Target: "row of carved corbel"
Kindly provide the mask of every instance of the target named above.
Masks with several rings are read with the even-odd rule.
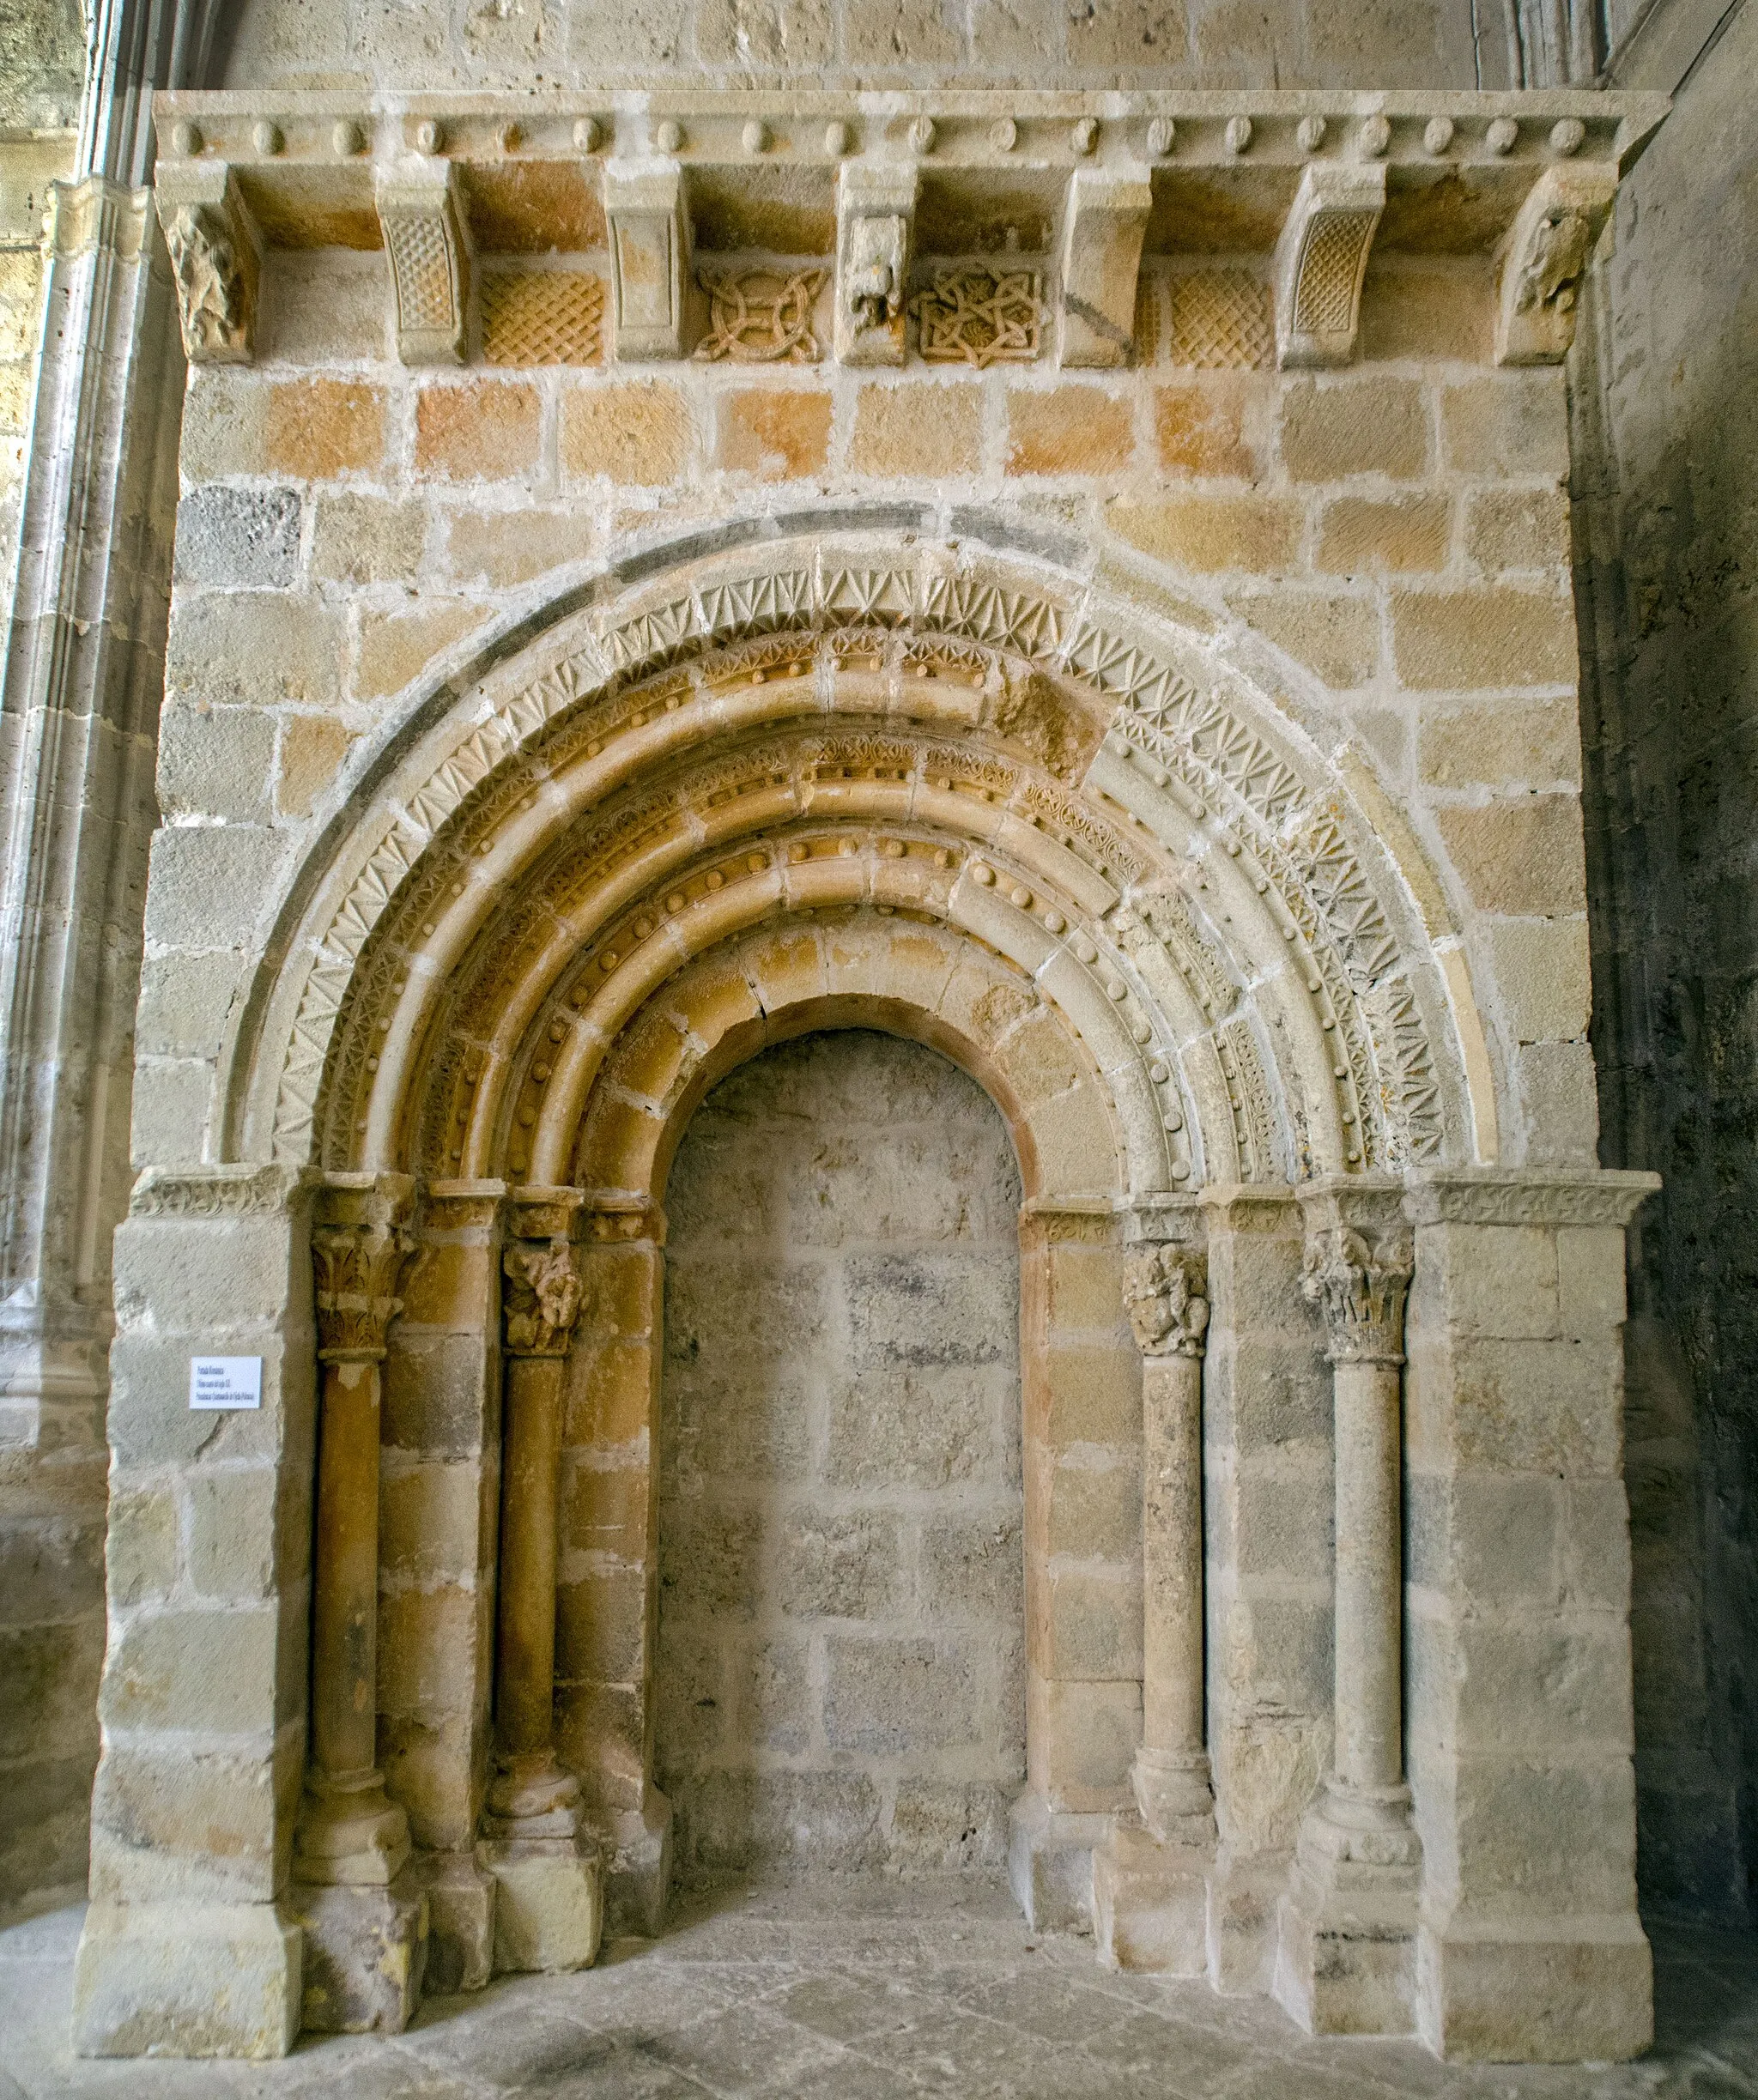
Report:
[[[1305,169],[1275,251],[1274,295],[1278,362],[1284,367],[1343,366],[1355,355],[1363,276],[1387,197],[1384,160],[1311,162]],[[1499,249],[1495,358],[1508,365],[1559,361],[1573,341],[1577,288],[1616,187],[1610,166],[1556,163],[1540,174]],[[160,171],[159,207],[177,281],[185,352],[192,361],[248,361],[252,351],[262,243],[230,168],[221,162],[171,163]],[[1077,169],[1070,176],[1058,269],[1057,355],[1065,367],[1117,367],[1131,358],[1139,264],[1153,199],[1148,168]],[[471,252],[455,165],[441,157],[414,158],[379,175],[375,198],[389,267],[399,357],[413,366],[460,361],[465,355]],[[603,172],[610,251],[611,354],[621,362],[684,356],[692,235],[683,168],[675,160],[609,162]],[[840,362],[858,366],[902,365],[919,170],[914,163],[857,163],[838,171],[834,351]]]

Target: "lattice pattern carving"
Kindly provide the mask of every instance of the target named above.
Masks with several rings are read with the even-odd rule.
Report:
[[[585,366],[601,362],[605,293],[602,280],[588,273],[524,271],[483,276],[480,287],[484,360],[488,364],[502,366]]]
[[[964,363],[980,369],[997,362],[1034,362],[1040,348],[1043,312],[1041,273],[976,264],[941,272],[930,290],[919,294],[912,304],[918,324],[919,349],[925,362]]]
[[[1300,256],[1294,326],[1298,334],[1352,334],[1355,326],[1355,304],[1368,246],[1379,220],[1377,210],[1345,210],[1318,213],[1309,227]]]
[[[452,325],[457,292],[451,248],[440,215],[400,213],[385,215],[385,228],[392,264],[400,330],[444,329]]]
[[[1275,347],[1270,287],[1243,270],[1195,271],[1173,278],[1170,287],[1172,312],[1171,348],[1174,363],[1201,369],[1258,369],[1270,362]]]
[[[693,354],[698,360],[749,363],[817,361],[822,354],[812,325],[815,306],[830,273],[822,269],[787,270],[760,268],[733,272],[698,270],[698,281],[710,300],[710,330]]]

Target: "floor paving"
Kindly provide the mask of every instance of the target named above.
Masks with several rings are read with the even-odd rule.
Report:
[[[76,2061],[67,2041],[72,1963],[82,1913],[65,1909],[0,1933],[0,2100],[126,2096],[128,2100],[1383,2100],[1391,2095],[1455,2100],[1758,2100],[1758,1941],[1692,1928],[1656,1927],[1658,2044],[1642,2061],[1625,2066],[1463,2067],[1441,2064],[1414,2042],[1311,2040],[1269,2001],[1218,1998],[1203,1984],[1118,1975],[1098,1966],[1090,1940],[1034,1934],[1003,1891],[961,1884],[845,1883],[703,1891],[680,1903],[662,1940],[616,1941],[594,1970],[566,1976],[506,1978],[471,1996],[428,2000],[403,2036],[309,2038],[286,2060],[268,2064]]]

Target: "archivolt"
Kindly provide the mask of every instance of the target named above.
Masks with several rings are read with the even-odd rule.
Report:
[[[621,1042],[646,1028],[676,974],[730,958],[758,929],[912,920],[1002,968],[1084,1049],[1134,1189],[1469,1159],[1464,1091],[1438,971],[1390,860],[1333,773],[1274,711],[1201,650],[1068,577],[980,548],[833,536],[720,554],[562,620],[480,681],[356,803],[368,811],[318,877],[267,996],[254,1058],[240,1045],[232,1128],[242,1155],[551,1182],[588,1170],[580,1133],[604,1122]]]

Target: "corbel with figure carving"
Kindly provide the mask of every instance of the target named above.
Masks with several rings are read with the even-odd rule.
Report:
[[[253,357],[261,261],[261,240],[231,169],[222,164],[194,163],[161,170],[155,199],[177,293],[179,322],[185,354],[191,363],[246,363]]]

